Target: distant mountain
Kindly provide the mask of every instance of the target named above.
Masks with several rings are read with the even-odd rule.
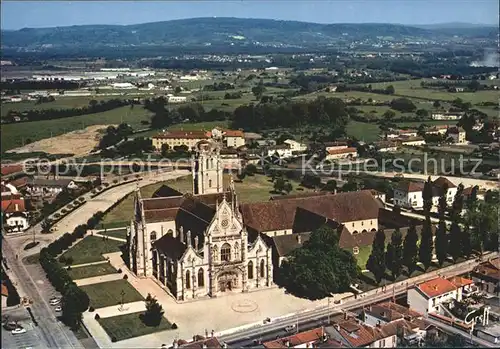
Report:
[[[421,39],[442,39],[455,35],[471,37],[496,37],[494,28],[483,27],[467,28],[428,28],[391,24],[325,24],[259,19],[223,18],[193,18],[160,22],[121,26],[117,25],[91,25],[45,28],[25,28],[18,30],[1,32],[1,48],[18,49],[40,49],[63,48],[136,47],[166,46],[189,47],[216,45],[247,46],[252,45],[282,47],[322,47],[333,44],[384,37],[388,40],[399,40],[404,38]]]
[[[481,28],[495,28],[495,26],[493,25],[482,24],[478,24],[462,22],[450,22],[446,23],[431,24],[419,25],[412,25],[415,27],[419,28],[432,30],[435,29],[460,29]]]

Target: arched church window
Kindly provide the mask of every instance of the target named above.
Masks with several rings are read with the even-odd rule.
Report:
[[[209,159],[206,159],[206,169],[210,168],[209,167]]]
[[[186,289],[190,289],[191,287],[190,271],[188,269],[186,272],[186,282],[185,280]]]
[[[213,260],[216,261],[218,260],[218,249],[217,245],[214,245],[212,249],[212,252]]]
[[[251,261],[249,261],[248,266],[248,279],[252,279],[254,278],[253,273],[253,262]]]
[[[240,254],[239,245],[237,241],[234,246],[234,256],[235,260],[239,260],[240,256],[238,255]]]
[[[173,236],[173,230],[171,229],[170,228],[167,232],[167,234],[169,234]]]
[[[203,287],[204,285],[204,272],[203,268],[201,268],[198,270],[197,281],[199,287]]]
[[[150,233],[150,239],[153,243],[156,239],[156,232],[154,231]]]
[[[260,267],[260,277],[265,277],[265,265],[264,260],[261,260]]]
[[[213,187],[212,186],[212,181],[213,180],[209,179],[208,184],[209,188]]]
[[[211,163],[211,167],[213,170],[214,166],[214,160],[212,157],[210,161]]]
[[[231,257],[231,246],[227,243],[225,243],[221,248],[221,261],[230,261]]]

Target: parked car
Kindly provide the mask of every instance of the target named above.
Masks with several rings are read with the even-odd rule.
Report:
[[[60,306],[56,306],[55,311],[58,312],[62,312],[62,307]]]
[[[61,299],[57,298],[53,299],[50,300],[50,305],[55,306],[60,304],[61,303]]]
[[[263,321],[264,324],[272,322],[271,321],[271,319],[269,318],[265,318]]]
[[[286,332],[290,332],[295,330],[296,326],[297,325],[288,325],[290,326],[286,326],[285,329]]]
[[[26,329],[25,329],[21,327],[18,327],[10,332],[12,332],[12,334],[19,334],[26,333]]]

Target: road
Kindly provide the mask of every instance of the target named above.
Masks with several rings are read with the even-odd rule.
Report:
[[[7,264],[9,268],[6,272],[18,291],[20,297],[27,297],[34,302],[30,306],[34,317],[38,323],[37,327],[31,325],[26,334],[19,334],[15,336],[21,340],[16,343],[16,348],[21,348],[25,345],[21,337],[35,336],[38,340],[34,345],[43,348],[78,348],[82,347],[80,343],[73,333],[69,329],[56,319],[54,309],[47,304],[50,296],[42,295],[37,284],[31,274],[26,267],[20,260],[15,258],[15,250],[12,249],[9,242],[4,240],[2,243],[2,256],[7,259]]]
[[[385,292],[380,288],[369,291],[362,294],[357,298],[346,301],[341,305],[330,304],[328,307],[323,306],[310,310],[277,319],[272,319],[271,323],[266,324],[260,323],[247,328],[230,332],[226,334],[222,333],[218,338],[231,346],[238,347],[254,344],[255,340],[261,340],[275,339],[278,335],[282,337],[285,335],[284,328],[290,325],[295,325],[298,323],[299,330],[305,330],[317,327],[323,324],[329,313],[332,316],[344,311],[348,311],[362,307],[366,305],[376,303],[406,293],[408,288],[414,284],[433,279],[439,275],[446,277],[463,274],[470,271],[482,261],[477,260],[471,260],[436,271],[420,275],[404,282],[394,284],[386,286]],[[499,253],[490,253],[487,258],[492,258]]]

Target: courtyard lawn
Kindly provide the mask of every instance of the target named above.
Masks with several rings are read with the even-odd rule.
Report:
[[[240,203],[244,203],[264,201],[268,201],[271,196],[278,195],[271,193],[273,189],[273,184],[270,180],[270,178],[263,175],[255,175],[253,176],[246,176],[242,182],[235,182],[236,191]],[[133,207],[134,193],[127,196],[123,201],[106,214],[102,221],[103,227],[119,222],[123,222],[130,221],[133,211]],[[192,193],[192,177],[189,175],[174,180],[170,180],[146,186],[140,189],[142,198],[150,198],[157,189],[164,185],[169,185],[183,193]],[[290,179],[293,189],[290,194],[299,194],[305,191],[310,191],[306,187],[301,191],[297,190],[299,183]],[[228,188],[230,181],[229,175],[224,174],[224,187]]]
[[[97,320],[112,340],[118,341],[134,337],[142,336],[156,332],[167,330],[171,329],[171,325],[164,317],[158,327],[154,327],[146,326],[141,319],[142,312],[128,314],[105,318],[101,318]]]
[[[123,300],[124,304],[143,300],[144,299],[140,293],[126,280],[121,279],[112,281],[81,286],[79,287],[88,294],[90,301],[90,305],[95,309],[121,304],[122,298],[122,290],[123,292]]]
[[[108,263],[99,264],[86,266],[71,268],[68,272],[69,276],[74,280],[82,279],[92,277],[110,274],[117,273],[117,270]]]
[[[104,112],[50,120],[16,123],[2,125],[1,135],[2,135],[1,143],[2,151],[12,149],[23,145],[23,140],[29,139],[33,142],[39,140],[56,136],[94,125],[117,125],[122,122],[130,124],[134,128],[144,128],[145,126],[141,124],[141,121],[149,121],[151,116],[150,112],[139,106],[132,109],[128,106],[118,108]]]
[[[357,261],[357,263],[361,270],[365,270],[366,268],[366,264],[371,253],[372,247],[371,245],[366,245],[368,246],[363,246],[359,247],[359,253],[355,255],[354,255]]]
[[[355,137],[360,140],[367,142],[371,142],[379,140],[380,129],[378,125],[373,123],[367,123],[350,120],[346,128],[347,135],[350,136]]]
[[[62,255],[66,258],[71,257],[73,260],[73,265],[95,262],[106,260],[101,254],[116,252],[120,252],[120,248],[124,243],[119,241],[111,240],[104,240],[100,237],[88,236],[76,244]]]

